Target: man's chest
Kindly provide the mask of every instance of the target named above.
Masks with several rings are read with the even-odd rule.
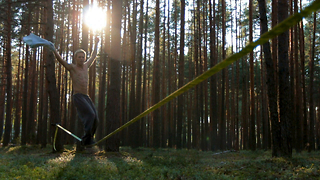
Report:
[[[84,68],[86,67],[82,68],[76,67],[70,72],[71,74],[71,76],[73,80],[77,79],[78,80],[84,80],[84,81],[88,79],[88,68]]]

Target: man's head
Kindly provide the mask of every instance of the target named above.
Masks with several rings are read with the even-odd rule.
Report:
[[[76,64],[83,64],[86,60],[86,52],[82,49],[78,49],[80,50],[75,51],[74,56],[74,58],[76,62]]]

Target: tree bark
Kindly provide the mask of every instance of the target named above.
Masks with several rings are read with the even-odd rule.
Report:
[[[279,77],[279,110],[281,131],[281,138],[280,142],[281,150],[281,154],[278,154],[282,157],[292,157],[292,147],[291,143],[292,139],[291,134],[291,105],[290,92],[291,90],[289,82],[289,72],[288,49],[288,30],[278,36],[278,55],[279,61],[278,59]],[[278,21],[280,22],[288,17],[288,4],[287,0],[278,0],[278,7],[282,8],[278,8]]]
[[[5,105],[5,99],[6,101],[5,95],[6,91],[5,90],[5,81],[1,81],[0,92],[0,138],[2,138],[3,134],[4,117]],[[2,56],[1,57],[1,61],[2,61],[0,69],[1,69],[1,78],[5,79],[5,60],[4,56],[6,56],[4,55]]]
[[[178,84],[178,88],[180,88],[183,86],[184,82],[184,35],[185,17],[185,0],[181,0],[181,24],[180,31],[181,29],[180,38],[180,49],[179,64],[178,69],[179,75]],[[184,118],[183,116],[184,98],[183,94],[179,96],[178,97],[177,117],[177,130],[176,147],[179,149],[183,148],[182,147],[182,123]]]
[[[22,65],[21,60],[22,58],[21,51],[19,51],[19,61],[18,66],[17,79],[15,91],[15,105],[16,109],[15,114],[14,128],[13,143],[18,143],[18,141],[20,134],[20,130],[21,122],[20,124],[21,118],[21,107],[22,103],[21,94],[20,96],[22,87],[21,78],[22,77],[21,75]],[[20,47],[22,50],[22,39],[20,42]],[[0,92],[1,94],[1,89]]]
[[[155,31],[155,47],[154,62],[153,81],[152,90],[153,104],[159,103],[160,99],[160,51],[160,36],[159,38],[160,34],[159,28],[160,24],[160,1],[156,0],[156,10]],[[153,112],[153,147],[155,148],[159,148],[161,144],[161,137],[160,130],[161,126],[160,119],[160,110],[158,109]]]
[[[130,86],[129,111],[129,119],[133,119],[137,114],[138,104],[136,104],[136,88],[138,85],[138,83],[136,87],[136,26],[137,22],[136,18],[137,12],[137,5],[135,1],[133,1],[132,20],[132,22],[130,17],[129,20],[129,29],[130,37],[129,35],[130,42],[129,49],[130,47],[129,54],[129,61],[131,65],[131,73]],[[136,123],[135,123],[129,127],[130,141],[130,145],[132,148],[136,148],[140,145],[138,145],[139,137],[139,125],[137,121]]]
[[[6,109],[5,130],[3,140],[3,147],[7,146],[9,143],[11,138],[12,122],[12,116],[11,118],[12,112],[12,71],[11,52],[11,0],[8,0],[7,3],[8,3],[7,14],[7,34],[6,53],[6,80],[7,84],[6,89],[7,98]]]
[[[217,140],[217,114],[218,110],[217,103],[217,88],[216,75],[215,75],[210,78],[210,131],[211,133],[210,137],[211,149],[213,151],[217,150],[217,144],[216,146]],[[211,1],[209,1],[209,8],[210,14],[209,12],[210,24],[210,66],[212,67],[217,64],[216,59],[216,49],[215,44],[216,40],[215,25],[215,0],[214,0],[211,5]]]
[[[111,26],[112,36],[110,59],[109,69],[110,71],[110,79],[107,94],[107,103],[106,122],[107,134],[112,132],[119,127],[120,115],[120,96],[121,74],[121,69],[120,65],[121,57],[121,29],[122,7],[122,0],[112,0],[112,22]],[[118,152],[119,150],[120,142],[119,135],[117,134],[108,139],[106,142],[105,150],[110,152]]]
[[[56,86],[55,69],[55,60],[54,56],[52,52],[48,52],[46,57],[47,61],[46,68],[46,78],[48,85],[48,92],[50,103],[50,122],[54,124],[56,123],[60,123],[61,122],[60,111],[60,107],[58,91]],[[47,8],[48,6],[47,17],[46,34],[45,36],[47,40],[52,42],[53,40],[53,3],[51,0],[47,0]],[[63,146],[62,142],[60,138],[61,136],[61,132],[59,131],[56,141],[56,150],[59,152],[63,150]],[[54,132],[56,131],[52,131],[52,137],[54,137]]]
[[[254,64],[253,52],[250,52],[250,118],[249,129],[250,127],[249,134],[249,139],[250,149],[253,151],[257,150],[256,149],[256,145],[255,126],[256,126],[255,119],[255,102],[254,83]],[[253,9],[252,0],[249,0],[249,42],[252,42],[253,40],[253,26],[252,13]]]
[[[142,106],[142,95],[143,97],[142,90],[142,55],[143,33],[144,24],[143,22],[144,18],[143,14],[144,4],[144,3],[142,0],[140,3],[140,10],[139,15],[140,13],[139,26],[139,31],[137,59],[137,80],[136,99],[136,113],[139,114],[143,111]],[[145,126],[144,121],[140,120],[140,121],[141,122],[137,123],[139,127],[138,128],[138,146],[142,146],[143,144],[143,130]]]
[[[220,140],[220,150],[225,150],[226,148],[226,109],[225,104],[226,106],[226,101],[225,97],[226,93],[225,86],[226,88],[226,78],[227,70],[225,67],[222,71],[222,79],[221,84],[222,82],[221,92],[222,90],[221,99],[221,107],[220,122],[219,124],[221,128],[219,128],[220,134],[219,132]],[[225,26],[226,18],[226,4],[225,0],[222,0],[221,4],[222,6],[222,50],[221,48],[222,54],[222,59],[225,59],[226,57],[226,52],[225,48],[226,42],[226,24]]]
[[[277,154],[279,150],[279,133],[280,135],[278,121],[277,100],[277,91],[276,86],[274,80],[275,71],[271,52],[270,43],[268,42],[263,45],[264,58],[266,67],[267,75],[267,81],[268,97],[269,105],[268,103],[271,124],[272,130],[272,156],[277,156]],[[260,21],[261,27],[260,34],[263,34],[268,31],[268,28],[266,12],[266,4],[265,0],[260,0],[258,1],[259,5]]]
[[[301,70],[299,62],[299,43],[301,42],[299,38],[299,32],[301,31],[298,23],[294,28],[294,50],[295,78],[295,85],[296,83],[295,92],[295,98],[294,102],[295,108],[295,115],[293,121],[295,123],[294,128],[295,126],[295,146],[296,152],[300,153],[302,150],[303,141],[302,138],[302,128],[301,124],[300,124],[303,118],[302,108],[302,100],[301,93],[302,95],[301,78]],[[298,11],[298,0],[294,0],[294,12],[297,13]]]
[[[314,151],[315,149],[315,132],[314,128],[315,122],[315,118],[314,99],[314,67],[315,49],[315,42],[316,24],[317,26],[316,20],[316,16],[317,18],[316,12],[314,12],[313,27],[312,39],[311,48],[311,54],[309,63],[310,73],[309,93],[310,98],[309,99],[309,119],[310,123],[309,138],[309,144],[308,151]]]

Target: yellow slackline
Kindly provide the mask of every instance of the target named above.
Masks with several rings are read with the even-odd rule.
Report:
[[[220,71],[226,67],[252,51],[256,46],[265,44],[271,39],[277,36],[286,31],[294,25],[301,21],[305,17],[309,16],[312,13],[320,9],[320,0],[315,0],[308,6],[299,12],[289,17],[277,25],[272,29],[262,35],[259,39],[255,41],[250,43],[239,52],[232,55],[214,66],[185,85],[169,95],[165,98],[156,104],[146,110],[114,131],[109,134],[91,146],[97,145],[98,144],[124,129],[148,114],[152,112],[181,94],[187,91],[208,78]]]
[[[55,133],[54,137],[53,144],[54,151],[57,151],[55,146],[56,142],[57,132],[58,134],[58,126],[56,126]]]
[[[185,92],[203,81],[239,59],[252,51],[256,46],[265,44],[270,39],[274,38],[287,30],[297,23],[302,20],[303,17],[306,17],[320,8],[320,0],[315,0],[308,6],[299,12],[289,17],[277,25],[271,30],[265,33],[257,40],[249,44],[239,52],[234,54],[227,58],[208,70],[180,88],[166,97],[162,100],[123,125],[103,138],[92,145],[98,144],[124,129],[148,114]]]

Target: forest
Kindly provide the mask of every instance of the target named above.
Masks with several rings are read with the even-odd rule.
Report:
[[[284,0],[229,0],[108,0],[0,0],[0,136],[3,148],[9,145],[39,145],[44,148],[53,141],[54,124],[58,123],[81,138],[83,130],[72,101],[73,88],[69,72],[56,60],[52,52],[45,47],[31,48],[23,42],[22,38],[32,33],[52,42],[62,57],[69,63],[73,63],[73,53],[79,48],[84,49],[89,56],[93,50],[94,38],[98,36],[100,40],[97,59],[89,72],[88,93],[98,110],[99,124],[95,138],[99,140],[123,125],[231,55],[236,53],[284,20],[305,8],[312,1]],[[101,149],[118,152],[120,146],[162,148],[191,149],[206,151],[243,150],[272,150],[272,156],[280,156],[291,157],[293,149],[297,152],[318,150],[320,141],[319,56],[319,36],[320,27],[317,23],[319,17],[316,11],[276,37],[242,57],[230,65],[140,119],[98,145]],[[75,144],[77,141],[66,133],[59,131],[56,144],[58,152],[65,145]],[[84,148],[77,142],[77,149]]]

